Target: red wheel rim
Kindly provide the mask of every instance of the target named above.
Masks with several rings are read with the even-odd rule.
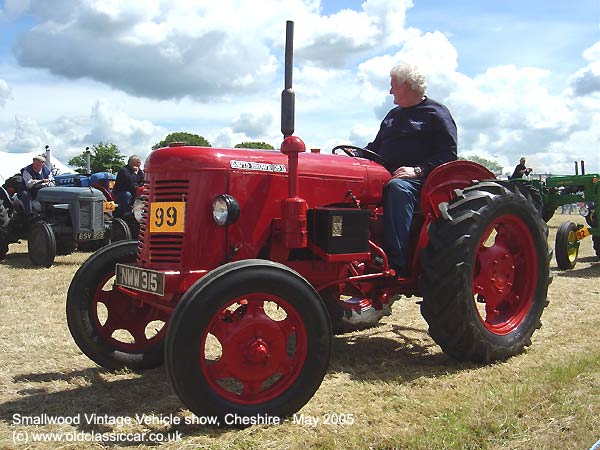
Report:
[[[120,288],[113,283],[114,272],[108,274],[98,285],[94,294],[90,315],[96,326],[96,330],[103,339],[117,349],[126,352],[137,352],[142,351],[156,344],[163,339],[167,329],[165,325],[170,315],[146,304],[138,304]]]
[[[488,330],[499,335],[506,335],[518,327],[525,319],[533,303],[538,277],[538,257],[530,230],[520,217],[508,214],[497,217],[488,227],[480,240],[475,260],[473,275],[473,299],[481,321]]]
[[[201,347],[201,365],[204,376],[213,390],[224,399],[240,404],[256,404],[266,402],[283,394],[297,378],[304,364],[307,352],[307,333],[302,320],[295,308],[280,297],[268,294],[257,293],[234,299],[224,306],[211,320],[203,337]]]

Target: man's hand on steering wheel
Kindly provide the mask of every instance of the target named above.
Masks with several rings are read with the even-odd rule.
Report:
[[[351,145],[337,145],[332,149],[332,153],[336,155],[336,150],[340,149],[346,154],[351,157],[362,157],[368,159],[381,165],[387,169],[391,174],[388,163],[378,154],[368,149],[355,146]],[[354,150],[355,152],[350,151]]]

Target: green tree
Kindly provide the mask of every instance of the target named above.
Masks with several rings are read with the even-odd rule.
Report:
[[[470,156],[464,157],[459,157],[460,160],[467,160],[475,162],[485,167],[489,170],[496,176],[500,176],[503,172],[503,167],[498,163],[494,161],[490,160],[474,155]]]
[[[156,150],[158,148],[164,147],[173,142],[182,142],[188,145],[196,146],[211,147],[211,145],[204,137],[199,135],[186,132],[175,132],[167,135],[165,139],[156,144],[152,148],[152,150]]]
[[[91,173],[94,173],[108,171],[115,173],[125,164],[125,156],[120,153],[117,146],[112,143],[106,143],[100,142],[92,146],[90,153]],[[87,166],[86,157],[86,152],[84,151],[81,155],[75,156],[68,161],[68,164],[75,167],[78,173],[85,174]]]
[[[267,143],[263,142],[242,142],[242,143],[235,145],[235,148],[257,149],[275,150],[275,148],[271,145]]]

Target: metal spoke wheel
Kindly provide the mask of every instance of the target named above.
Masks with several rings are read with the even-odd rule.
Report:
[[[107,246],[93,254],[76,273],[71,283],[67,296],[67,320],[70,331],[79,348],[91,359],[103,367],[114,369],[126,367],[136,370],[152,368],[162,364],[163,344],[169,318],[169,313],[133,298],[126,289],[114,284],[116,263],[135,263],[138,243],[122,241]]]
[[[285,417],[299,410],[313,395],[321,383],[328,365],[332,341],[331,328],[324,304],[314,289],[299,275],[283,265],[263,260],[247,260],[228,264],[213,271],[200,280],[182,297],[171,322],[166,341],[165,357],[168,374],[178,395],[188,408],[198,416],[216,416],[226,420],[226,416],[253,417],[261,415]],[[224,421],[220,425],[241,425]]]

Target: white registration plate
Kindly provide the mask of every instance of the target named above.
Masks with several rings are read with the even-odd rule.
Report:
[[[93,240],[103,239],[105,234],[104,231],[98,231],[94,232],[83,232],[77,233],[76,238],[76,239],[80,241]]]
[[[133,266],[121,264],[116,264],[116,284],[122,286],[129,288],[162,296],[164,296],[165,277],[164,273],[147,269],[143,269]]]

